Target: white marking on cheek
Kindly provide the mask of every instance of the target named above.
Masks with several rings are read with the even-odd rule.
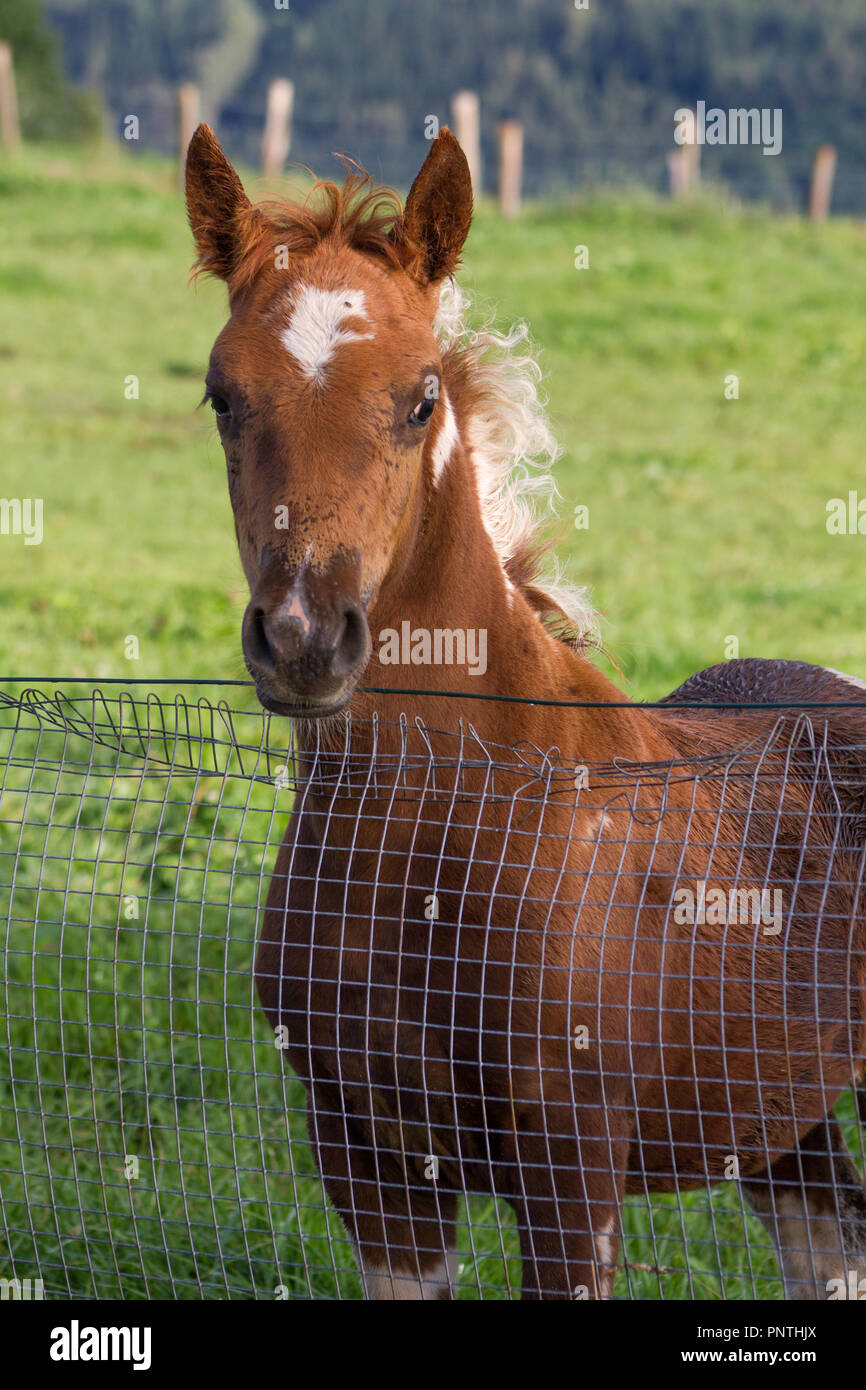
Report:
[[[374,339],[374,333],[360,333],[344,328],[343,323],[347,318],[368,319],[364,292],[359,290],[327,291],[312,287],[306,287],[295,302],[289,325],[280,335],[282,344],[297,361],[308,378],[318,384],[323,381],[325,369],[339,346],[348,342]]]
[[[455,414],[449,398],[443,395],[444,416],[433,447],[433,467],[434,480],[437,485],[459,437]]]

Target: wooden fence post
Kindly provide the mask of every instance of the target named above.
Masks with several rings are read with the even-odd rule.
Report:
[[[482,172],[480,138],[480,104],[478,94],[471,91],[460,91],[452,98],[452,110],[455,133],[468,162],[471,176],[473,191],[476,197],[482,193]]]
[[[200,120],[200,95],[198,87],[192,83],[184,83],[178,87],[177,98],[179,166],[179,181],[182,189],[184,185],[186,157],[189,144]]]
[[[667,156],[671,195],[678,201],[690,197],[699,179],[700,171],[700,146],[697,142],[697,120],[694,112],[688,112],[684,124],[685,142]]]
[[[824,143],[816,152],[813,163],[811,181],[809,210],[811,222],[818,223],[825,221],[830,210],[836,165],[836,148]]]
[[[499,189],[501,211],[504,218],[511,219],[519,214],[521,203],[523,159],[523,128],[520,122],[513,120],[506,120],[499,126],[500,148]]]
[[[294,84],[288,79],[276,79],[270,83],[268,90],[266,119],[262,140],[261,155],[262,173],[267,177],[276,177],[283,171],[291,143],[291,124],[294,101]]]
[[[20,136],[12,50],[8,43],[2,42],[0,46],[0,145],[7,155],[14,155],[18,151],[20,144]]]

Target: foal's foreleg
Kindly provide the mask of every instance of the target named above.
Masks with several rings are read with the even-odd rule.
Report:
[[[521,1299],[607,1299],[612,1297],[620,1237],[620,1211],[624,1195],[628,1140],[577,1133],[550,1135],[544,1113],[538,1113],[519,1139],[519,1196],[511,1199],[518,1216],[523,1274]],[[567,1122],[564,1113],[555,1124],[564,1128]]]
[[[433,1177],[429,1182],[407,1169],[400,1156],[383,1144],[378,1150],[365,1123],[362,1127],[354,1117],[341,1114],[337,1094],[318,1089],[308,1108],[308,1128],[316,1161],[327,1191],[351,1238],[366,1297],[373,1300],[445,1300],[455,1297],[457,1269],[456,1238],[457,1196],[439,1190]]]
[[[787,1298],[796,1300],[842,1298],[866,1294],[866,1187],[847,1151],[836,1121],[831,1119],[818,1126],[802,1139],[798,1150],[777,1160],[766,1175],[743,1182],[743,1189],[751,1206],[775,1241]]]

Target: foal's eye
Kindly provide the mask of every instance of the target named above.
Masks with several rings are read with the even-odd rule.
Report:
[[[435,399],[425,397],[423,400],[418,403],[410,413],[408,417],[407,423],[412,426],[423,426],[428,422],[433,412],[435,405]]]
[[[229,404],[223,397],[217,394],[214,394],[209,397],[210,404],[218,420],[223,422],[229,419],[231,412]]]

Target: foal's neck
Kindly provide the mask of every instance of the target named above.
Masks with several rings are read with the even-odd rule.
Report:
[[[362,685],[412,693],[408,695],[356,695],[352,713],[362,716],[376,710],[385,721],[396,720],[402,712],[420,716],[429,728],[456,729],[461,717],[486,738],[511,745],[526,739],[546,748],[556,744],[568,755],[598,758],[644,752],[643,717],[637,710],[601,711],[523,703],[529,701],[622,702],[623,695],[581,655],[551,635],[520,590],[511,584],[483,522],[474,469],[469,451],[461,443],[455,446],[434,492],[419,496],[402,554],[393,565],[369,613],[373,654]],[[486,659],[458,664],[442,661],[443,643],[436,644],[437,633],[461,634],[467,650]],[[454,692],[458,698],[427,695],[427,691]],[[459,697],[504,696],[503,702]],[[424,661],[425,633],[432,660]]]

